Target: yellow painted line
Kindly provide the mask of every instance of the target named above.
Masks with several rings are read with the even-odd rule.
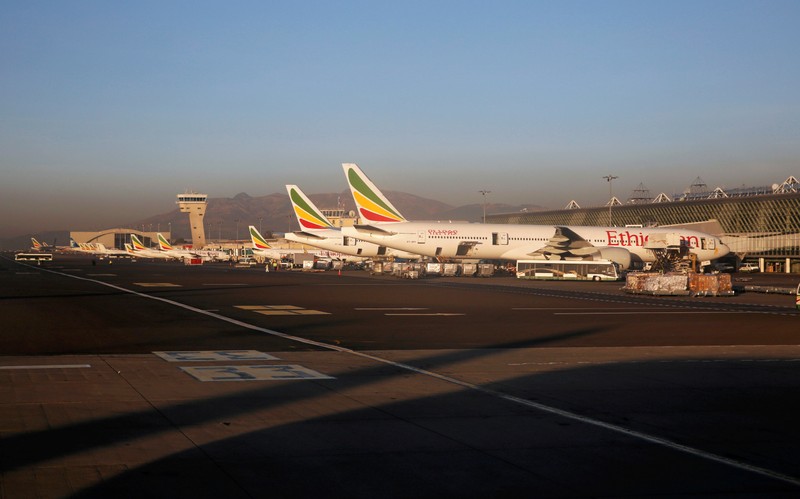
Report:
[[[256,313],[264,315],[273,316],[284,315],[282,316],[291,315],[329,315],[329,313],[315,310],[299,309],[301,310],[285,310],[278,309],[274,310],[252,310]]]
[[[301,307],[292,305],[243,305],[235,307],[237,308],[254,312],[264,315],[272,316],[283,315],[329,315],[329,313],[317,310],[305,309]]]

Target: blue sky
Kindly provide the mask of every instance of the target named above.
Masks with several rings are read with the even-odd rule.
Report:
[[[768,1],[334,2],[8,2],[0,19],[0,151],[0,237],[52,229],[87,229],[117,226],[174,208],[175,195],[190,188],[218,198],[246,192],[254,197],[283,191],[286,183],[298,184],[307,193],[340,191],[346,188],[340,162],[357,162],[382,189],[404,191],[457,205],[483,202],[477,190],[490,189],[489,202],[530,203],[559,209],[575,198],[582,206],[601,205],[609,198],[604,175],[615,174],[614,193],[625,200],[641,182],[654,194],[683,191],[698,175],[711,186],[769,185],[800,174],[800,1]]]

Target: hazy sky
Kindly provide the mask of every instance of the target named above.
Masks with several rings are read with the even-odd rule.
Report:
[[[78,1],[5,2],[0,20],[0,179],[0,237],[54,229],[88,229],[114,226],[173,209],[176,194],[191,189],[217,197],[285,193],[284,184],[295,183],[308,193],[342,191],[346,186],[340,162],[357,162],[382,189],[403,191],[459,205],[482,202],[478,189],[489,189],[488,202],[531,203],[561,209],[573,198],[583,206],[602,205],[608,200],[607,174],[618,175],[613,192],[624,201],[641,182],[654,194],[683,191],[698,175],[710,186],[768,185],[800,172],[800,1],[471,1],[122,2]]]

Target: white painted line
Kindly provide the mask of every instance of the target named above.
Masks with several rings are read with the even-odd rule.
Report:
[[[13,370],[36,369],[61,369],[84,368],[91,368],[91,364],[76,364],[74,365],[31,365],[9,366],[0,366],[0,370]]]
[[[144,298],[158,301],[251,330],[292,341],[355,356],[420,374],[497,398],[614,432],[711,461],[771,478],[800,487],[800,478],[788,475],[709,452],[674,442],[670,440],[595,419],[562,409],[518,397],[410,365],[342,347],[283,333],[210,312],[162,297],[150,295],[105,282],[46,269],[41,270],[43,271],[71,278],[95,283]]]

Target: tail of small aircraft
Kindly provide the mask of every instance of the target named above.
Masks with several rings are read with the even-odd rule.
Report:
[[[378,223],[406,222],[406,220],[377,187],[361,170],[356,164],[350,163],[343,163],[342,165],[352,194],[359,213],[365,222]]]
[[[159,248],[163,251],[170,251],[174,250],[174,248],[166,239],[160,232],[158,234],[157,232],[157,237],[159,245]]]
[[[256,228],[250,224],[249,230],[251,237],[252,244],[254,249],[263,250],[272,249],[270,245],[266,241]]]
[[[317,208],[309,198],[295,185],[286,185],[287,190],[298,222],[302,230],[310,231],[331,229],[335,227]]]

